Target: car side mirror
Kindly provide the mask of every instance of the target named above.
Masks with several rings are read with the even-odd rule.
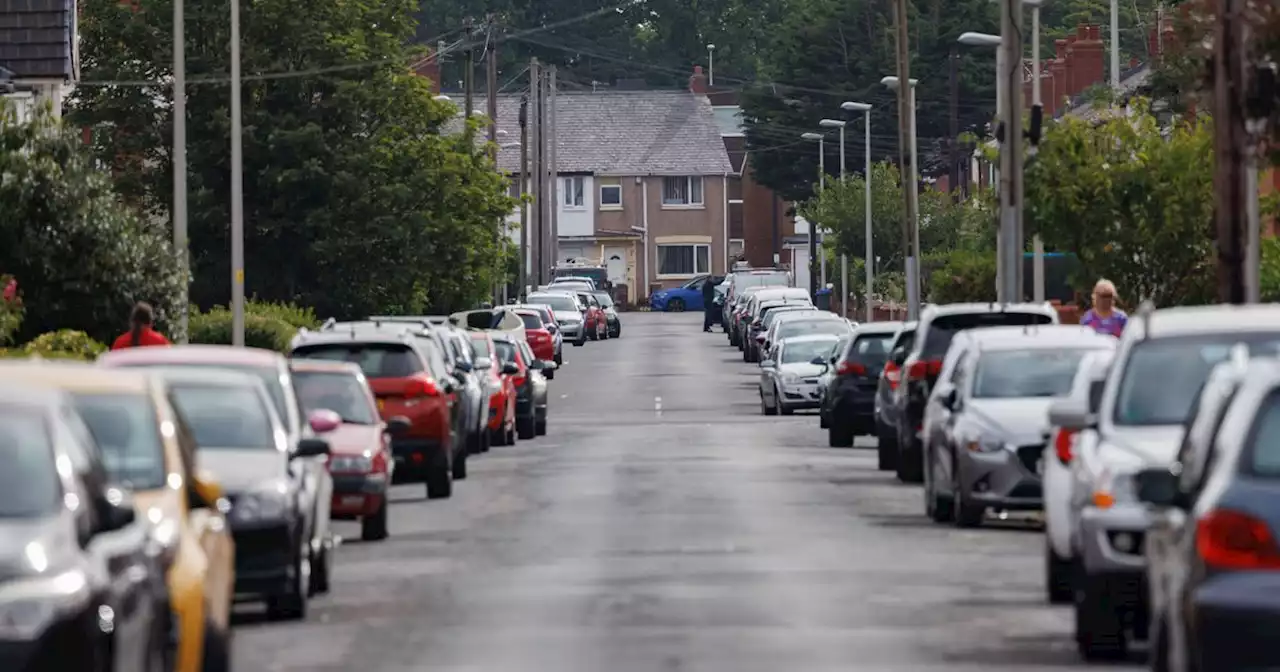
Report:
[[[333,411],[324,409],[318,409],[309,414],[308,419],[308,423],[314,433],[321,434],[331,432],[339,428],[342,423],[342,417]]]
[[[545,365],[543,360],[535,360],[530,363],[528,368],[535,370],[545,370]]]
[[[501,370],[502,374],[507,375],[515,375],[519,373],[520,369],[515,363],[511,362],[506,362]]]
[[[959,402],[958,391],[955,387],[950,385],[940,391],[940,401],[943,407],[951,411],[956,411]]]
[[[389,436],[398,436],[407,432],[412,426],[412,422],[407,418],[403,416],[396,416],[387,420],[385,431]]]
[[[1134,475],[1134,480],[1137,498],[1141,501],[1159,507],[1168,507],[1177,506],[1179,501],[1179,478],[1172,470],[1167,468],[1152,468],[1141,471]]]
[[[1048,413],[1048,424],[1072,431],[1080,431],[1094,428],[1096,424],[1096,418],[1089,412],[1087,408],[1075,400],[1070,399],[1057,402],[1050,406]]]
[[[558,364],[552,360],[539,360],[542,365],[542,369],[546,371],[553,371],[558,369]]]
[[[475,367],[471,363],[463,361],[457,362],[456,369],[460,372],[465,374],[473,371]]]
[[[126,491],[116,488],[107,488],[101,495],[98,507],[98,528],[95,532],[104,533],[118,531],[134,523],[137,518],[132,495]]]
[[[213,475],[206,471],[200,471],[193,476],[189,484],[189,500],[190,508],[215,508],[220,500],[225,497],[224,490]]]
[[[487,370],[492,367],[492,363],[490,359],[486,357],[481,357],[476,359],[474,364],[474,368],[478,370]]]
[[[313,438],[304,438],[299,441],[295,450],[289,458],[302,458],[317,457],[330,454],[331,450],[329,442],[323,439]]]
[[[774,360],[770,359],[767,359],[760,362],[760,368],[767,369],[774,368],[776,364]]]
[[[827,359],[821,356],[816,356],[809,362],[812,364],[821,366],[826,367],[828,364]]]

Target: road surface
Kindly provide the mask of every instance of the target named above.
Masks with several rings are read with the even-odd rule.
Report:
[[[623,338],[566,350],[566,366],[552,383],[549,435],[473,459],[469,477],[448,501],[426,502],[418,485],[396,489],[389,541],[361,544],[354,523],[336,524],[347,540],[338,551],[331,594],[314,600],[306,622],[269,624],[251,607],[238,612],[234,646],[237,671],[322,672],[478,671],[635,672],[672,671],[740,672],[1073,670],[1082,668],[1073,649],[1070,610],[1045,605],[1042,584],[1042,533],[1021,525],[958,531],[925,520],[920,488],[897,485],[891,474],[877,471],[869,449],[829,449],[815,416],[761,417],[754,368],[719,333],[701,334],[701,314],[624,314]]]

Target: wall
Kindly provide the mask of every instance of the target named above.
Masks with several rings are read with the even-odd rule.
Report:
[[[703,180],[703,205],[699,207],[691,206],[662,206],[662,177],[644,177],[644,189],[648,196],[648,214],[650,269],[649,285],[659,285],[664,288],[676,287],[691,279],[694,275],[659,276],[657,247],[660,243],[669,244],[689,243],[710,245],[711,273],[725,274],[726,237],[725,178],[720,176],[705,176]]]
[[[559,237],[568,237],[591,236],[595,234],[594,213],[598,198],[597,187],[592,176],[562,176],[556,180],[556,201],[558,210],[557,230]],[[565,196],[567,192],[567,181],[579,177],[583,180],[583,205],[579,207],[565,205]]]
[[[775,253],[781,255],[782,242],[786,237],[796,233],[794,219],[786,214],[791,204],[776,196],[775,192],[755,181],[749,162],[744,167],[742,178],[744,221],[743,225],[744,253],[750,265],[754,267],[773,267]],[[779,263],[786,263],[788,259],[780,257]],[[775,223],[777,228],[775,237]]]

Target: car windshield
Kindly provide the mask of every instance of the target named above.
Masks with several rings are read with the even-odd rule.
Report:
[[[777,339],[780,340],[794,336],[814,334],[823,334],[842,335],[848,333],[852,327],[842,319],[822,319],[818,320],[800,319],[786,321],[778,325]]]
[[[597,292],[592,294],[600,304],[602,308],[610,308],[614,306],[613,298],[609,294],[602,292]]]
[[[816,357],[825,357],[830,351],[835,339],[823,340],[799,341],[784,343],[781,354],[781,364],[788,364],[809,362]]]
[[[472,337],[470,340],[474,357],[479,358],[483,357],[486,358],[490,357],[489,345],[486,337]]]
[[[310,413],[319,410],[327,410],[337,413],[346,424],[373,425],[379,420],[370,400],[367,386],[355,374],[342,372],[295,371],[293,375],[295,388],[304,411]]]
[[[537,314],[523,313],[517,313],[521,319],[526,329],[543,329],[544,327],[541,319]]]
[[[989,399],[1010,398],[1063,397],[1068,395],[1081,359],[1092,350],[1086,349],[1056,348],[1036,348],[1024,350],[990,351],[982,353],[978,360],[972,397]]]
[[[337,343],[303,346],[295,349],[291,356],[295,358],[331,361],[349,362],[357,364],[367,378],[405,378],[421,372],[425,369],[418,355],[407,345],[395,343]]]
[[[60,500],[61,488],[56,470],[50,435],[44,416],[25,407],[0,406],[0,462],[5,466],[0,471],[0,518],[31,518],[47,515],[55,511]]]
[[[276,449],[268,409],[262,403],[255,390],[244,386],[208,385],[180,382],[170,385],[175,402],[191,430],[200,449],[216,450],[227,449]]]
[[[1253,355],[1275,356],[1280,353],[1280,333],[1260,334],[1217,333],[1190,337],[1152,339],[1134,344],[1124,364],[1114,408],[1113,423],[1124,426],[1171,425],[1184,423],[1199,390],[1215,365],[1226,360],[1233,345],[1245,343]]]
[[[189,363],[183,362],[175,365],[184,368],[209,368],[244,373],[262,380],[277,414],[283,422],[288,422],[287,403],[284,390],[284,378],[274,366],[256,366],[234,365],[203,363]]]
[[[574,298],[567,295],[538,295],[529,298],[535,300],[539,303],[550,306],[553,310],[560,311],[570,311],[577,312],[579,308]]]
[[[939,359],[944,356],[956,334],[974,328],[1005,326],[1019,326],[1052,323],[1052,317],[1044,313],[1021,312],[992,312],[982,311],[938,316],[931,322],[923,347],[923,355],[927,358]]]
[[[813,309],[806,306],[797,305],[795,306],[783,306],[766,308],[762,318],[762,324],[767,330],[773,323],[782,313],[806,312]]]
[[[167,476],[163,450],[154,405],[148,396],[143,394],[73,394],[72,398],[79,414],[98,444],[103,463],[112,481],[129,489],[150,490],[164,486]]]

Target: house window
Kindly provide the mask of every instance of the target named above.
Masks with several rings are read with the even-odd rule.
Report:
[[[663,204],[670,206],[701,206],[703,202],[703,180],[701,176],[689,176],[687,177],[665,177],[663,181]]]
[[[566,177],[564,180],[564,206],[572,208],[579,208],[584,207],[584,177]]]
[[[710,273],[710,245],[704,244],[669,244],[657,246],[658,258],[658,274],[666,276],[687,276]]]
[[[618,184],[608,184],[600,186],[600,204],[602,209],[618,209],[622,207],[622,187]]]

